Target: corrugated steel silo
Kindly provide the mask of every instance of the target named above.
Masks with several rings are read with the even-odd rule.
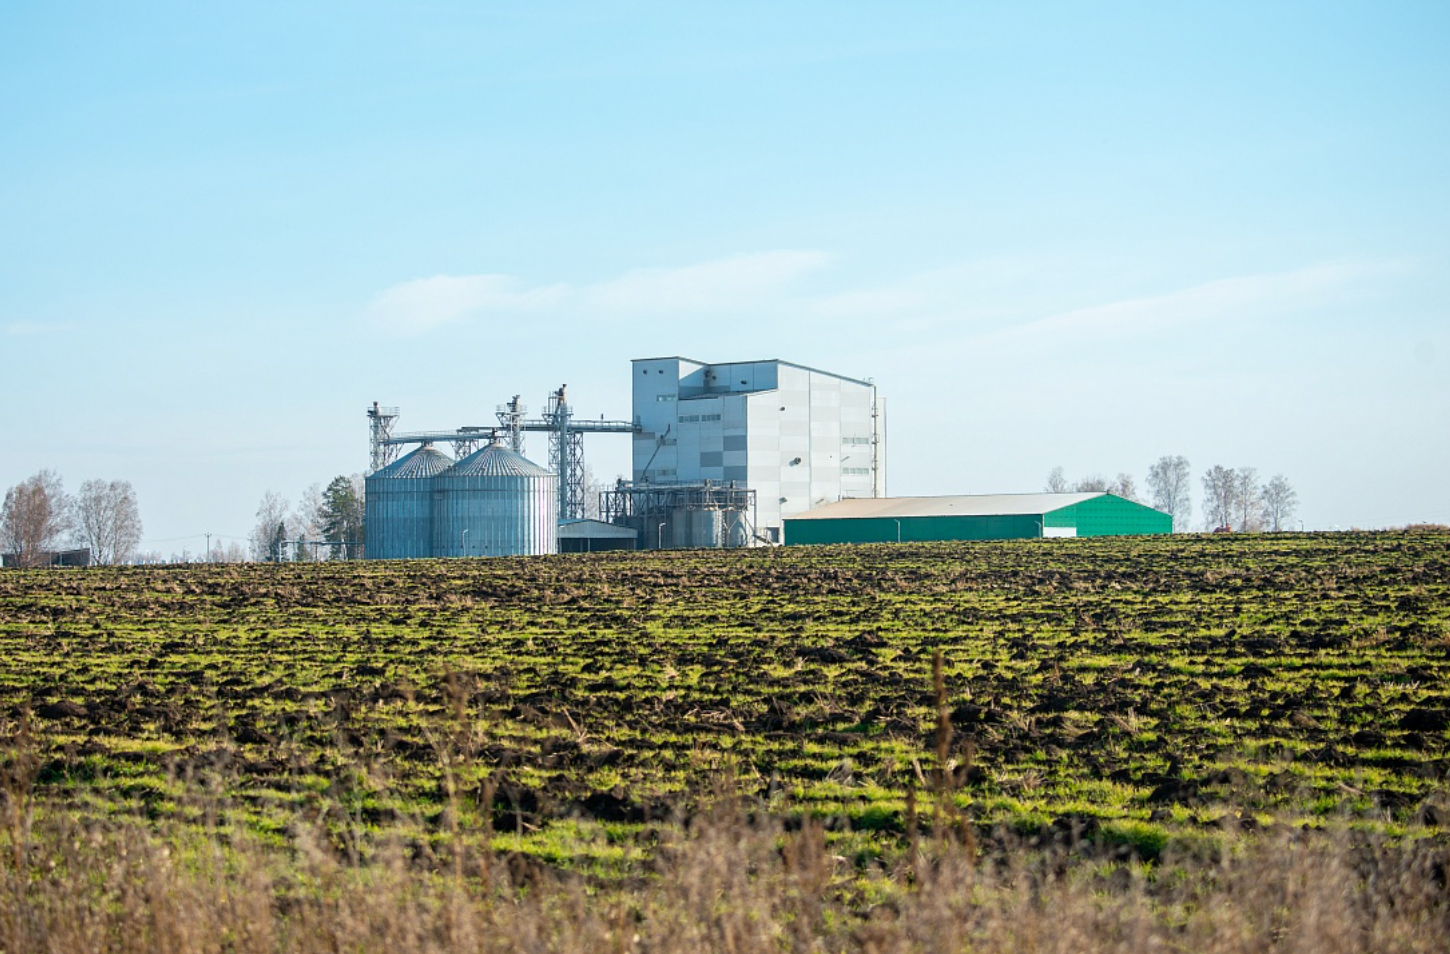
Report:
[[[434,477],[452,466],[453,460],[426,444],[366,477],[365,483],[365,534],[364,557],[371,559],[419,558],[432,556],[432,541]]]
[[[692,511],[688,506],[681,504],[670,509],[668,518],[667,537],[670,547],[679,549],[692,547],[691,530],[691,519]]]
[[[750,536],[745,515],[741,510],[729,510],[725,517],[728,527],[724,545],[733,548],[744,547],[750,545]]]
[[[721,510],[716,509],[700,509],[692,513],[692,535],[691,546],[699,548],[717,548],[723,546],[723,523]]]
[[[499,443],[492,443],[465,458],[436,478],[433,526],[433,553],[440,557],[550,554],[557,552],[557,476]]]

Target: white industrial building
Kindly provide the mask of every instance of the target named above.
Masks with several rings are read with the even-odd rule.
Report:
[[[781,543],[783,519],[844,498],[877,497],[886,495],[885,405],[872,383],[777,360],[711,364],[678,357],[633,360],[633,418],[637,429],[633,445],[633,480],[636,487],[709,482],[751,489],[755,496],[754,535],[761,540]]]

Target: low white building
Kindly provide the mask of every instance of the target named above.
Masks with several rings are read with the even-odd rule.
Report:
[[[746,487],[756,492],[755,534],[771,542],[782,542],[783,518],[849,497],[878,497],[886,494],[885,404],[872,383],[777,360],[709,364],[679,357],[633,360],[633,415],[641,429],[633,443],[633,479],[636,484],[664,484],[712,481]]]

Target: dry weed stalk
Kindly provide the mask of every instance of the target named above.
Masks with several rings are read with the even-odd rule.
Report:
[[[933,687],[937,712],[935,739],[936,766],[933,775],[935,802],[933,821],[933,833],[939,849],[949,832],[960,845],[969,861],[975,861],[977,847],[975,834],[969,817],[962,810],[956,799],[956,793],[967,781],[975,754],[975,742],[969,739],[964,743],[962,763],[954,768],[950,760],[954,731],[949,710],[944,671],[944,659],[942,651],[938,647],[933,654]]]
[[[981,860],[949,841],[910,885],[897,869],[855,868],[831,852],[825,831],[817,824],[786,832],[779,822],[720,809],[666,830],[653,877],[628,887],[590,887],[578,878],[545,874],[524,884],[464,882],[419,867],[399,842],[360,866],[327,847],[324,837],[301,829],[286,854],[234,833],[226,852],[190,851],[192,835],[178,831],[148,832],[135,825],[89,826],[41,815],[23,868],[0,871],[0,949],[7,954],[72,951],[262,954],[505,952],[705,952],[856,951],[889,954],[930,951],[1099,952],[1190,950],[1204,954],[1394,951],[1440,952],[1450,931],[1445,849],[1395,845],[1362,837],[1290,835],[1248,838],[1229,845],[1222,862],[1165,861],[1156,874],[1090,863],[1062,868],[1020,850]]]
[[[0,760],[0,821],[3,825],[11,851],[11,863],[16,871],[21,870],[25,860],[34,813],[33,793],[40,766],[39,747],[33,733],[30,712],[26,710],[21,713],[19,722],[12,734],[8,733],[8,750]]]

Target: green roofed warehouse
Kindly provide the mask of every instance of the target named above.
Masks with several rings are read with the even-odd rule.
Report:
[[[844,499],[784,520],[786,545],[852,543],[1019,539],[1157,534],[1172,533],[1172,518],[1169,514],[1106,492]]]

